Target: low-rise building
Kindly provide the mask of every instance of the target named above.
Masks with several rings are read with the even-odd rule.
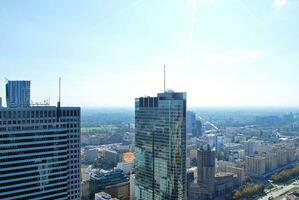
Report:
[[[118,169],[122,170],[125,174],[129,174],[132,173],[133,167],[134,167],[134,163],[132,162],[119,162],[116,167],[116,169]]]
[[[104,192],[98,192],[100,193],[96,193],[95,196],[95,200],[119,200],[117,198],[113,198],[111,195]]]
[[[215,199],[226,199],[230,197],[235,187],[234,184],[234,175],[231,173],[218,173],[220,174],[216,174],[215,179]]]
[[[245,171],[243,167],[240,167],[236,165],[236,163],[225,161],[219,161],[217,162],[218,168],[217,172],[223,172],[230,173],[234,174],[235,184],[236,188],[237,187],[243,184],[245,180]]]
[[[99,153],[97,149],[98,148],[92,147],[88,147],[84,149],[84,161],[88,163],[92,163],[95,162],[98,157]]]
[[[117,198],[121,200],[129,200],[130,198],[130,186],[129,177],[122,172],[124,171],[117,169],[109,171],[100,170],[92,173],[90,179],[89,184],[90,184],[89,188],[90,190],[89,195],[90,193],[90,199],[94,198],[95,193],[101,192],[105,192],[109,194],[113,197]]]

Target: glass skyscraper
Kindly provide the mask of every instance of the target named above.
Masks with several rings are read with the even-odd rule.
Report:
[[[7,107],[11,108],[14,107],[29,107],[30,105],[30,81],[8,81],[6,85],[6,99]]]
[[[155,97],[141,97],[135,99],[135,151],[136,155],[135,164],[135,174],[136,178],[135,193],[137,199],[148,200],[182,200],[186,199],[186,93],[164,92],[166,93],[160,93]]]
[[[194,128],[195,128],[196,119],[196,115],[195,113],[191,111],[187,111],[186,120],[186,124],[187,122],[186,127],[187,127],[186,132],[188,133],[192,133]]]

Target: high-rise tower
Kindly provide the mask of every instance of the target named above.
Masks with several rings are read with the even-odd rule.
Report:
[[[198,165],[197,182],[201,187],[202,188],[201,193],[201,199],[210,200],[208,199],[213,199],[214,195],[215,187],[215,151],[211,150],[209,145],[206,146],[199,149],[198,149],[197,153]]]
[[[30,105],[30,81],[8,81],[6,84],[6,100],[7,106],[8,108],[12,108],[29,107]]]
[[[171,92],[158,93],[157,97],[144,97],[136,98],[135,103],[135,151],[136,155],[135,164],[135,176],[136,174],[135,194],[137,199],[148,200],[182,200],[186,199],[186,93],[179,93]]]
[[[188,133],[192,133],[194,128],[195,128],[196,119],[196,115],[195,113],[191,111],[187,111],[186,124],[186,128],[187,126],[186,131]]]

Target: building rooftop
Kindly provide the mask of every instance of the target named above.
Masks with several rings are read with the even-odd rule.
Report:
[[[0,111],[8,111],[13,110],[11,111],[18,110],[52,110],[57,109],[57,106],[30,106],[28,107],[15,107],[11,108],[7,107],[0,107]],[[64,107],[63,106],[60,108],[65,109],[80,109],[80,107],[68,107],[70,106]]]

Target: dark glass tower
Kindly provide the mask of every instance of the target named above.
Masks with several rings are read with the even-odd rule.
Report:
[[[30,81],[8,81],[6,85],[6,95],[7,107],[10,108],[29,107],[30,105]]]
[[[182,200],[186,199],[186,93],[164,92],[166,93],[159,93],[157,97],[144,97],[136,98],[135,103],[135,129],[136,133],[135,138],[136,155],[135,164],[136,179],[135,190],[136,199],[149,200]]]
[[[196,119],[196,115],[195,113],[191,111],[187,111],[186,120],[186,124],[187,122],[186,127],[187,127],[186,130],[187,133],[192,133],[194,128],[195,128]]]
[[[210,200],[214,199],[215,187],[215,151],[211,150],[209,145],[197,150],[197,158],[198,162],[197,173],[197,182],[201,187],[201,199]]]

